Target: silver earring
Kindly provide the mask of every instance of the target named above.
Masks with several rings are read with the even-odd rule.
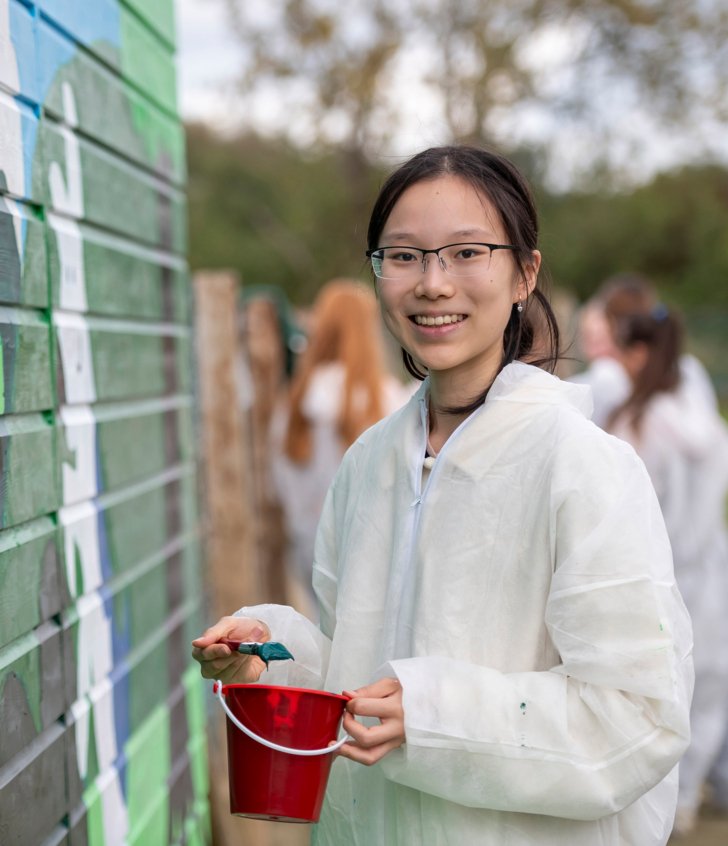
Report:
[[[523,305],[521,300],[519,299],[517,306],[517,310],[519,314],[523,312]]]

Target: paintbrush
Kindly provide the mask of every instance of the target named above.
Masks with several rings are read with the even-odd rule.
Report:
[[[279,660],[295,660],[294,657],[284,645],[278,642],[244,642],[227,639],[221,639],[220,642],[226,645],[232,650],[244,655],[254,655],[263,660],[267,668],[270,661]]]

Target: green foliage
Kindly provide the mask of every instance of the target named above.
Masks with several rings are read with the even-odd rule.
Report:
[[[306,155],[284,143],[251,135],[224,140],[201,126],[187,126],[189,182],[190,258],[191,269],[227,267],[237,271],[246,285],[280,285],[293,303],[308,304],[324,281],[337,276],[367,277],[364,257],[366,220],[361,213],[376,192],[378,175],[373,171],[365,173],[366,193],[354,188],[359,180],[351,178],[351,163],[344,153]]]
[[[660,175],[652,182],[629,193],[609,194],[568,194],[542,197],[540,203],[543,226],[542,247],[555,284],[570,290],[582,299],[592,294],[606,277],[621,271],[638,271],[652,278],[666,299],[683,308],[698,306],[728,306],[728,191],[728,171],[715,166],[691,167]]]

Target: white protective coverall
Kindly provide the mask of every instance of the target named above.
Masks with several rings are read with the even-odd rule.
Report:
[[[280,408],[274,418],[272,429],[272,462],[273,480],[277,496],[283,508],[288,539],[289,565],[303,588],[311,591],[315,536],[326,494],[340,464],[344,451],[338,429],[339,419],[344,398],[346,373],[345,367],[340,362],[330,362],[318,366],[313,372],[302,405],[302,411],[310,423],[312,443],[310,460],[302,464],[292,461],[283,450],[288,422],[287,408]],[[401,407],[414,392],[411,388],[403,386],[392,376],[383,377],[381,404],[385,415]],[[366,397],[360,389],[355,392],[355,401],[366,402]]]
[[[427,429],[427,382],[404,408],[365,432],[348,451],[327,498],[317,540],[313,576],[321,607],[321,631],[289,607],[261,604],[236,613],[266,620],[275,639],[289,645],[297,661],[273,664],[260,681],[340,690],[356,688],[384,675],[397,676],[403,687],[406,743],[370,768],[339,758],[333,768],[315,841],[320,846],[645,846],[665,843],[671,830],[677,789],[676,764],[688,742],[692,674],[690,622],[674,581],[669,543],[651,482],[631,447],[601,431],[587,419],[590,392],[528,365],[513,362],[498,375],[484,404],[446,441],[424,486],[422,468]]]
[[[728,539],[724,512],[728,490],[728,428],[716,410],[713,395],[681,366],[682,381],[674,392],[657,394],[647,405],[638,435],[620,418],[613,429],[614,433],[632,443],[644,462],[653,482],[662,510],[672,547],[676,580],[692,619],[694,638],[695,687],[691,713],[691,744],[680,764],[679,806],[696,811],[701,803],[701,787],[721,748],[728,724]]]

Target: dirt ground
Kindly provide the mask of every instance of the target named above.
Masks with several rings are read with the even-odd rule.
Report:
[[[688,836],[670,839],[669,846],[728,846],[728,815],[715,813],[705,808],[700,817],[696,830]]]
[[[691,835],[681,838],[671,838],[668,846],[728,846],[728,815],[717,815],[706,808],[701,815],[698,826]],[[261,823],[269,828],[271,846],[307,846],[310,842],[310,826],[293,826],[280,823]]]

